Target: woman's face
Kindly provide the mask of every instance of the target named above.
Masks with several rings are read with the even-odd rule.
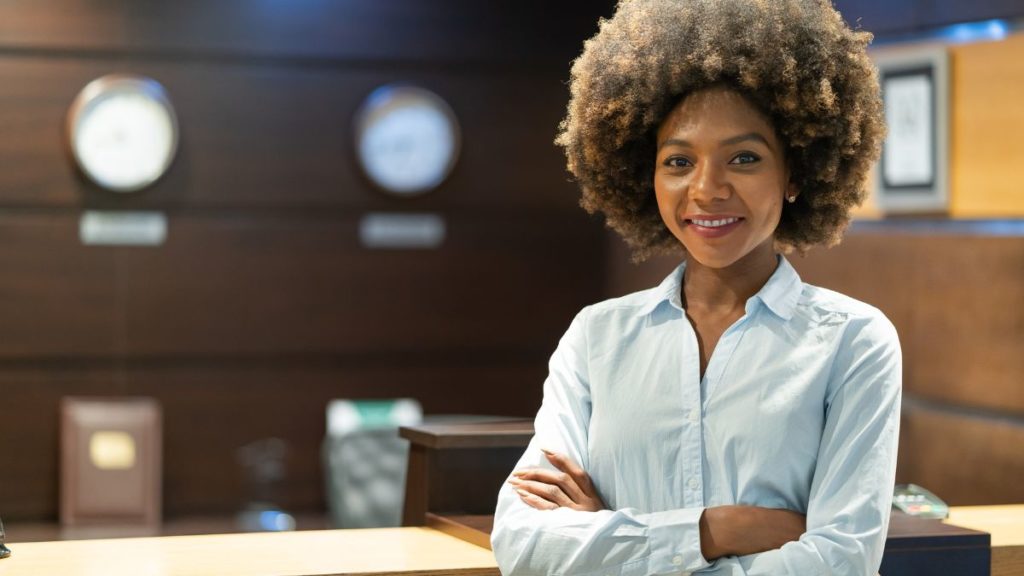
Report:
[[[684,246],[690,258],[710,268],[725,268],[733,265],[757,262],[762,258],[774,258],[774,233],[779,222],[785,196],[797,193],[789,180],[782,146],[770,121],[740,94],[725,87],[713,87],[693,93],[678,104],[663,121],[657,133],[657,150],[654,186],[661,217],[671,232]]]

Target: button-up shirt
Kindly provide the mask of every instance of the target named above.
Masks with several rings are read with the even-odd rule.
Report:
[[[680,302],[685,263],[657,287],[590,306],[578,313],[551,358],[533,439],[515,468],[552,467],[540,449],[566,453],[589,474],[607,509],[593,513],[563,508],[541,511],[524,504],[508,483],[499,490],[492,546],[503,575],[530,574],[631,575],[699,573],[745,575],[875,575],[881,561],[893,492],[901,395],[901,353],[895,328],[878,309],[829,290],[805,284],[782,256],[776,269],[762,289],[745,303],[745,314],[722,334],[701,378],[698,338]],[[733,504],[789,509],[806,515],[806,533],[779,549],[709,562],[701,555],[699,521],[705,508]]]

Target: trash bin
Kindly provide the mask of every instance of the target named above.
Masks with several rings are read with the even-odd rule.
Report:
[[[409,443],[397,435],[399,426],[417,425],[422,422],[422,408],[414,398],[388,400],[332,400],[327,407],[327,436],[323,445],[323,457],[326,474],[327,501],[332,525],[338,528],[367,528],[400,526],[404,495]]]

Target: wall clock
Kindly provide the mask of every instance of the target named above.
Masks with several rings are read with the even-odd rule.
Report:
[[[395,196],[412,197],[426,193],[441,185],[455,166],[461,145],[460,129],[455,114],[444,100],[430,90],[408,85],[385,85],[373,91],[366,99],[357,113],[355,124],[356,152],[359,164],[366,176],[376,187]]]
[[[82,173],[101,188],[117,192],[134,192],[151,185],[165,173],[173,161],[178,145],[178,126],[176,116],[165,89],[156,81],[145,77],[126,75],[107,75],[92,81],[82,89],[70,107],[67,120],[67,137],[71,154]]]

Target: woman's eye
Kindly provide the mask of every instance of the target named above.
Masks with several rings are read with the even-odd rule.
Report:
[[[729,162],[732,164],[748,164],[756,162],[760,160],[761,158],[755,154],[748,152],[743,152],[737,155]]]
[[[693,165],[691,161],[687,158],[679,156],[674,156],[667,158],[664,162],[665,165],[671,167],[689,167]]]

